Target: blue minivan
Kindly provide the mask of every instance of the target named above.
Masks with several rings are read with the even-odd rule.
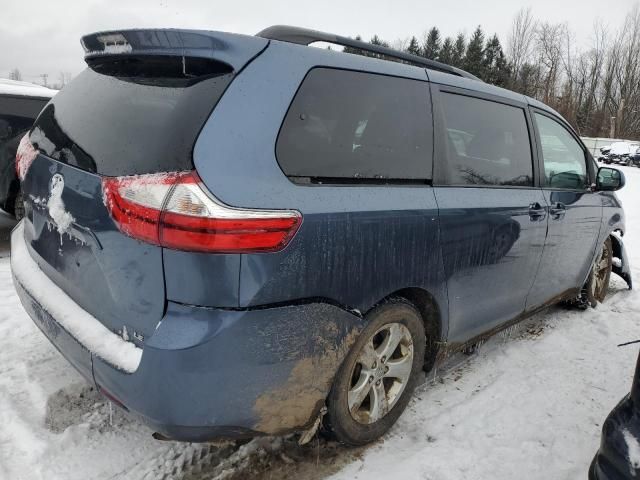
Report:
[[[16,162],[25,200],[25,218],[13,231],[11,264],[16,288],[28,314],[68,361],[107,398],[151,426],[159,438],[194,441],[305,431],[306,438],[318,428],[350,446],[371,442],[389,429],[406,407],[415,385],[443,354],[465,348],[547,306],[563,301],[585,308],[604,299],[612,270],[632,285],[621,236],[625,227],[622,207],[614,192],[625,184],[620,171],[597,166],[572,128],[555,112],[536,100],[485,84],[464,71],[426,59],[332,35],[293,27],[272,27],[255,36],[188,30],[132,30],[95,33],[82,38],[88,68],[51,100],[20,144]],[[307,46],[320,40],[357,49],[363,56]]]

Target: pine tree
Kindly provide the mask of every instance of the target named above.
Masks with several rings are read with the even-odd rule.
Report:
[[[383,40],[376,34],[371,39],[369,43],[372,45],[385,47],[389,49],[389,43]],[[364,51],[361,54],[365,56],[382,59],[388,58],[381,54]]]
[[[360,55],[363,55],[363,53],[360,49],[347,46],[343,49],[343,53],[348,53]],[[362,37],[360,35],[356,35],[355,40],[358,41],[362,41]]]
[[[451,65],[457,67],[463,67],[466,49],[466,40],[464,34],[460,33],[457,37],[454,46],[452,58]]]
[[[489,40],[487,42],[484,52],[483,66],[484,80],[489,83],[503,87],[507,85],[510,75],[510,69],[497,35],[495,35]]]
[[[444,41],[440,50],[438,61],[449,65],[453,65],[454,61],[454,52],[455,54],[454,48],[455,48],[453,39],[451,37],[447,37]]]
[[[535,65],[528,63],[524,63],[521,67],[517,77],[514,81],[513,87],[515,91],[534,98],[538,92],[538,80],[541,74],[539,65]]]
[[[471,38],[468,44],[463,64],[465,70],[472,74],[477,76],[482,79],[484,79],[484,34],[480,26],[478,26]]]
[[[422,51],[419,45],[419,43],[416,37],[412,36],[406,51],[410,54],[417,55],[421,55]]]
[[[437,60],[439,53],[441,44],[439,31],[436,26],[434,27],[428,32],[423,49],[423,56],[428,59]]]
[[[371,39],[369,43],[373,45],[381,46],[385,47],[389,47],[389,44],[381,39],[376,33]]]

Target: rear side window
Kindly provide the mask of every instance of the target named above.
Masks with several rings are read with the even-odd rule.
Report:
[[[533,186],[533,172],[531,147],[524,109],[481,99],[456,94],[442,93],[441,100],[447,148],[447,159],[445,171],[446,183],[453,185]]]
[[[102,175],[115,176],[193,169],[192,149],[199,132],[233,77],[230,67],[212,60],[190,57],[136,56],[119,58],[101,57],[58,93],[38,118],[30,136],[31,142],[45,154],[59,161]]]
[[[276,152],[279,165],[287,176],[338,179],[394,179],[417,180],[431,178],[432,152],[432,119],[428,83],[420,81],[374,74],[317,67],[309,72],[296,95],[285,118],[277,141]]]
[[[569,189],[584,189],[588,182],[585,153],[582,147],[574,137],[560,124],[547,116],[536,113],[535,117],[540,136],[540,142],[543,154],[544,170],[544,180],[546,185],[552,188]]]

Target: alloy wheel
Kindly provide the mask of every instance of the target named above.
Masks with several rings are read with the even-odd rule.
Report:
[[[351,375],[351,383],[348,395],[348,405],[351,415],[356,422],[363,424],[370,424],[376,422],[382,418],[390,411],[401,396],[411,377],[414,353],[413,341],[409,329],[401,323],[389,323],[377,330],[367,341],[361,349]]]

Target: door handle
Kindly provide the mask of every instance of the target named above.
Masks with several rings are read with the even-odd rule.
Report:
[[[544,219],[546,215],[545,209],[539,202],[535,202],[529,205],[529,216],[532,221],[538,221]]]
[[[549,210],[551,216],[553,220],[558,220],[562,219],[565,215],[566,211],[566,207],[563,203],[559,202],[558,202],[552,206]]]

